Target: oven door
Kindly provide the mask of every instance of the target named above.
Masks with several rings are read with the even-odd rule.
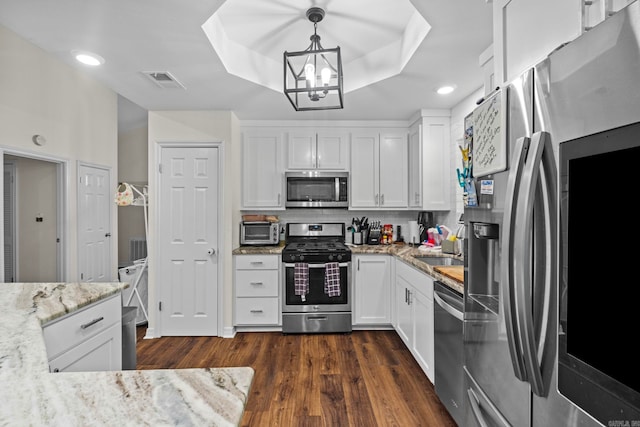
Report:
[[[309,264],[309,293],[305,295],[305,301],[302,300],[302,296],[295,294],[295,282],[294,277],[295,267],[295,263],[284,263],[285,277],[283,283],[283,300],[282,311],[292,313],[317,312],[344,312],[351,311],[350,292],[350,262],[339,263],[340,277],[340,295],[331,297],[326,294],[324,289],[325,273],[325,263],[313,264]]]

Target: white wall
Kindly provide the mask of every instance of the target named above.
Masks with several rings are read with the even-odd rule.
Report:
[[[233,267],[231,254],[238,237],[231,232],[233,225],[238,223],[240,216],[239,208],[240,204],[240,137],[239,122],[233,113],[228,111],[150,111],[148,120],[149,182],[149,230],[149,307],[156,307],[158,302],[157,273],[154,267],[157,259],[157,211],[158,207],[156,203],[158,191],[157,187],[158,143],[167,142],[177,143],[210,142],[222,142],[224,151],[224,169],[222,198],[223,202],[222,225],[221,231],[224,239],[223,247],[217,250],[221,260],[220,267],[224,273],[223,282],[219,284],[223,289],[223,305],[224,315],[222,327],[226,329],[232,329],[232,305]],[[146,332],[148,337],[160,336],[161,331],[156,331],[158,324],[158,314],[156,308],[150,308],[149,313],[149,327]]]
[[[77,70],[56,59],[4,27],[0,26],[0,124],[0,148],[11,152],[32,153],[36,156],[53,157],[67,162],[67,185],[68,203],[66,207],[67,217],[67,281],[78,281],[77,190],[77,162],[81,161],[111,168],[111,186],[115,189],[117,173],[117,94],[89,76],[89,72]],[[116,206],[114,202],[111,213],[112,223],[112,275],[116,279],[117,259],[117,223]],[[35,146],[32,141],[33,134],[43,135],[48,142],[43,146]]]

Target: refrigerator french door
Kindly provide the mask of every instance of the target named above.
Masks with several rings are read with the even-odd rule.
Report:
[[[599,202],[599,195],[588,191],[576,192],[577,198],[591,195],[590,203],[583,200],[582,207],[593,206],[573,215],[573,224],[564,213],[560,222],[568,178],[560,176],[561,144],[576,144],[574,140],[640,121],[640,8],[636,2],[554,53],[492,96],[500,96],[505,122],[501,130],[506,138],[507,166],[502,170],[475,178],[478,191],[478,206],[465,208],[466,237],[465,242],[464,349],[465,393],[464,426],[572,426],[633,425],[640,417],[633,409],[618,416],[596,414],[588,404],[604,396],[604,382],[581,401],[558,388],[558,336],[564,339],[566,325],[571,325],[572,313],[564,311],[559,318],[559,307],[566,307],[567,284],[574,289],[570,294],[577,302],[576,290],[587,285],[566,281],[567,230],[579,227],[578,217],[603,218],[613,205]],[[601,274],[592,252],[590,261],[573,263],[591,271],[590,279],[605,287],[594,292],[602,292],[614,284],[602,283],[597,276]],[[600,176],[616,176],[616,167],[609,165],[608,170],[594,169],[591,176],[595,181]],[[606,316],[607,307],[590,307],[593,317]],[[586,174],[578,186],[590,186]],[[627,367],[630,376],[638,370],[636,365]],[[594,243],[593,253],[603,254]],[[587,220],[587,224],[597,226],[599,222]],[[640,133],[633,139],[640,146]],[[632,291],[627,287],[619,296]],[[579,322],[574,310],[574,325]],[[571,327],[566,338],[571,339]]]

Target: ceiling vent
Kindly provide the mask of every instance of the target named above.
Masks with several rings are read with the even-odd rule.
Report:
[[[166,71],[143,71],[142,73],[148,77],[152,81],[157,85],[162,88],[180,88],[185,89],[184,85],[183,85],[172,75]]]

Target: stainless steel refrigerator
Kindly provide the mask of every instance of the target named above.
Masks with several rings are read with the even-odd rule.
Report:
[[[640,408],[637,404],[640,390],[624,378],[618,378],[629,393],[626,400],[596,381],[594,389],[580,396],[558,388],[558,349],[567,335],[566,313],[560,310],[567,295],[568,222],[563,212],[568,179],[560,174],[563,144],[579,147],[582,138],[640,122],[640,6],[635,2],[579,38],[554,51],[544,60],[492,95],[478,107],[478,118],[494,120],[493,124],[480,128],[486,135],[476,135],[476,111],[474,117],[472,169],[478,200],[477,206],[465,208],[465,266],[464,363],[465,379],[464,426],[559,426],[640,425]],[[636,126],[635,137],[626,137],[630,145],[640,145],[640,126]],[[591,403],[601,400],[608,402],[606,410],[593,409]],[[592,268],[594,283],[599,273],[596,265],[587,263],[583,269]],[[592,306],[594,316],[601,315],[603,308]],[[606,137],[600,137],[599,147],[607,146]],[[603,171],[593,170],[593,180],[602,175]],[[590,382],[586,377],[578,377],[577,384]],[[630,375],[638,370],[635,365],[628,367]],[[615,169],[604,172],[615,176]],[[583,214],[592,218],[593,210]]]

